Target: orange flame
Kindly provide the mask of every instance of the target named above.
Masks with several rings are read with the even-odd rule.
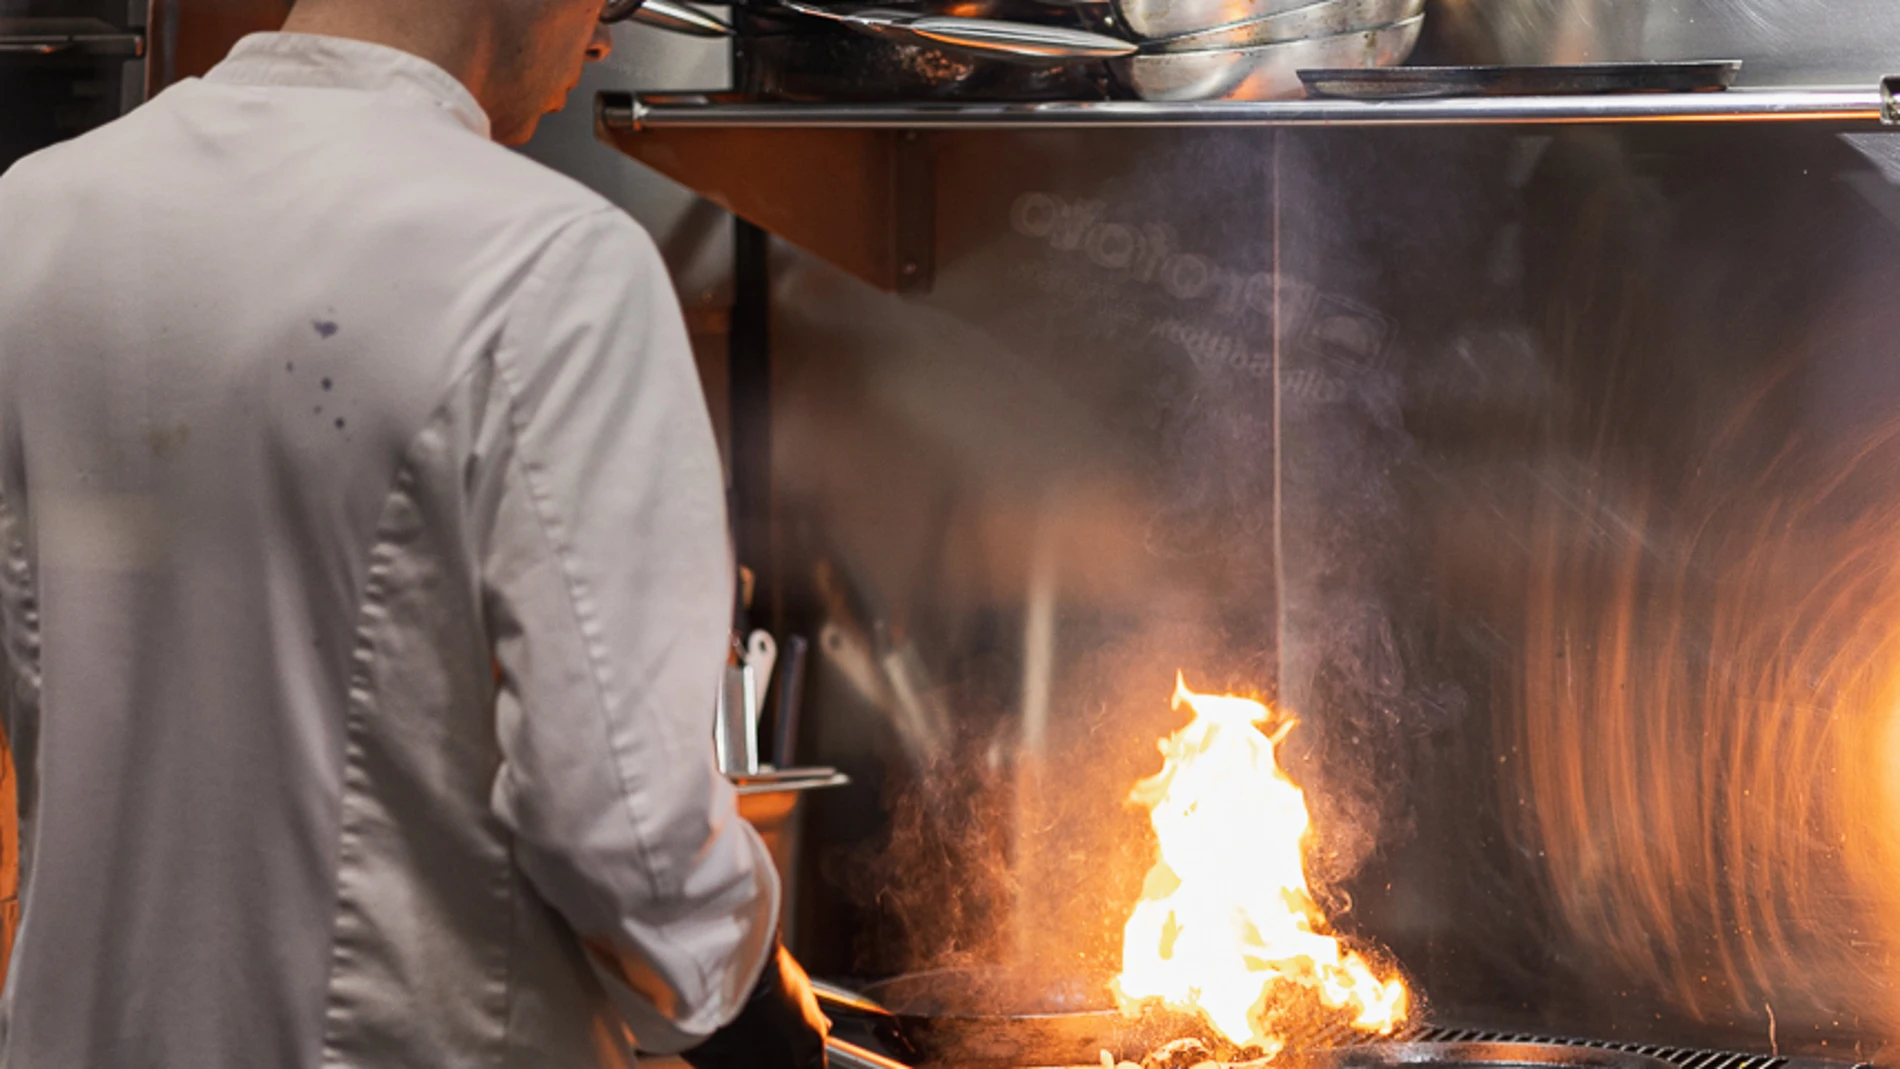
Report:
[[[1271,738],[1256,725],[1270,717],[1265,705],[1243,697],[1196,695],[1178,676],[1173,707],[1190,706],[1194,720],[1160,744],[1164,768],[1135,786],[1130,801],[1149,810],[1161,854],[1125,927],[1122,970],[1113,987],[1125,1013],[1151,1000],[1201,1015],[1237,1047],[1255,1046],[1271,1057],[1286,1045],[1275,1022],[1302,992],[1315,995],[1327,1009],[1350,1014],[1353,1028],[1382,1034],[1391,1032],[1407,1016],[1409,997],[1402,979],[1380,978],[1363,958],[1326,933],[1326,923],[1306,884],[1302,852],[1310,823],[1303,793],[1278,764],[1274,749],[1296,723],[1288,720]]]

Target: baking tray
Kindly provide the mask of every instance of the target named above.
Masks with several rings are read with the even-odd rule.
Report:
[[[1523,96],[1703,92],[1727,90],[1734,83],[1743,65],[1738,59],[1687,62],[1606,63],[1552,66],[1395,67],[1359,69],[1334,68],[1301,70],[1298,74],[1310,97],[1365,100],[1382,100],[1494,95]]]

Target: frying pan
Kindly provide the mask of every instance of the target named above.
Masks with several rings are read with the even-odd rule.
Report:
[[[815,982],[822,1008],[835,1022],[856,1021],[906,1060],[959,1065],[960,1069],[998,1069],[1028,1065],[1097,1065],[1103,1051],[1133,1061],[1167,1042],[1184,1038],[1207,1038],[1205,1026],[1194,1016],[1153,1010],[1131,1019],[1109,1004],[1105,991],[1081,984],[1046,984],[1002,968],[936,969],[869,985],[860,995]]]
[[[1245,47],[1329,36],[1401,22],[1422,13],[1426,0],[1324,0],[1294,10],[1237,23],[1143,42],[1142,50],[1146,52],[1176,52]],[[667,0],[649,0],[649,4],[671,2]]]
[[[802,101],[1030,101],[1096,99],[1105,96],[1108,73],[1101,62],[1076,61],[1033,65],[943,50],[935,45],[907,44],[865,37],[804,17],[787,18],[782,7],[739,5],[733,9],[741,32],[734,73],[738,91],[752,99]]]
[[[1736,80],[1743,64],[1736,60],[1685,62],[1601,63],[1530,67],[1490,66],[1454,67],[1415,67],[1371,69],[1303,69],[1298,73],[1310,96],[1368,100],[1408,99],[1489,95],[1550,95],[1655,92],[1704,92],[1725,90]]]
[[[1403,62],[1420,38],[1423,14],[1394,24],[1329,36],[1238,48],[1140,54],[1112,61],[1109,68],[1141,99],[1155,101],[1228,100],[1261,100],[1298,96],[1300,91],[1299,70],[1309,67],[1377,67]]]
[[[834,22],[865,35],[883,40],[947,48],[979,56],[1036,64],[1095,59],[1132,54],[1137,47],[1131,42],[1080,29],[989,19],[923,15],[897,8],[866,7],[853,9],[833,8],[790,0],[781,0],[781,6],[804,16]]]

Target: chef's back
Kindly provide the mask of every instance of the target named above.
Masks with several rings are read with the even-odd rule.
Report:
[[[481,108],[447,73],[401,52],[335,39],[270,34],[247,40],[209,77],[179,84],[121,122],[22,162],[0,180],[0,602],[4,611],[5,723],[19,772],[22,919],[0,1009],[0,1065],[42,1067],[584,1066],[629,1059],[628,1025],[648,1050],[685,1048],[735,1012],[769,946],[778,892],[767,858],[711,765],[706,732],[726,640],[730,577],[718,460],[673,293],[646,234],[590,192],[489,142]]]

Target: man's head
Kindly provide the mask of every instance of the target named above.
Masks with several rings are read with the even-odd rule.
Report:
[[[584,62],[605,59],[612,49],[607,26],[601,22],[602,0],[498,0],[497,6],[508,9],[514,28],[501,37],[486,95],[476,93],[492,121],[496,139],[505,144],[521,144],[530,138],[541,118],[561,109],[580,79]]]
[[[560,109],[579,79],[585,61],[604,59],[612,49],[607,26],[602,22],[603,0],[298,0],[285,27],[289,31],[355,38],[402,49],[438,64],[462,81],[489,115],[495,139],[507,145],[527,142],[542,117]],[[621,0],[610,5],[615,14],[628,13],[636,6]]]

